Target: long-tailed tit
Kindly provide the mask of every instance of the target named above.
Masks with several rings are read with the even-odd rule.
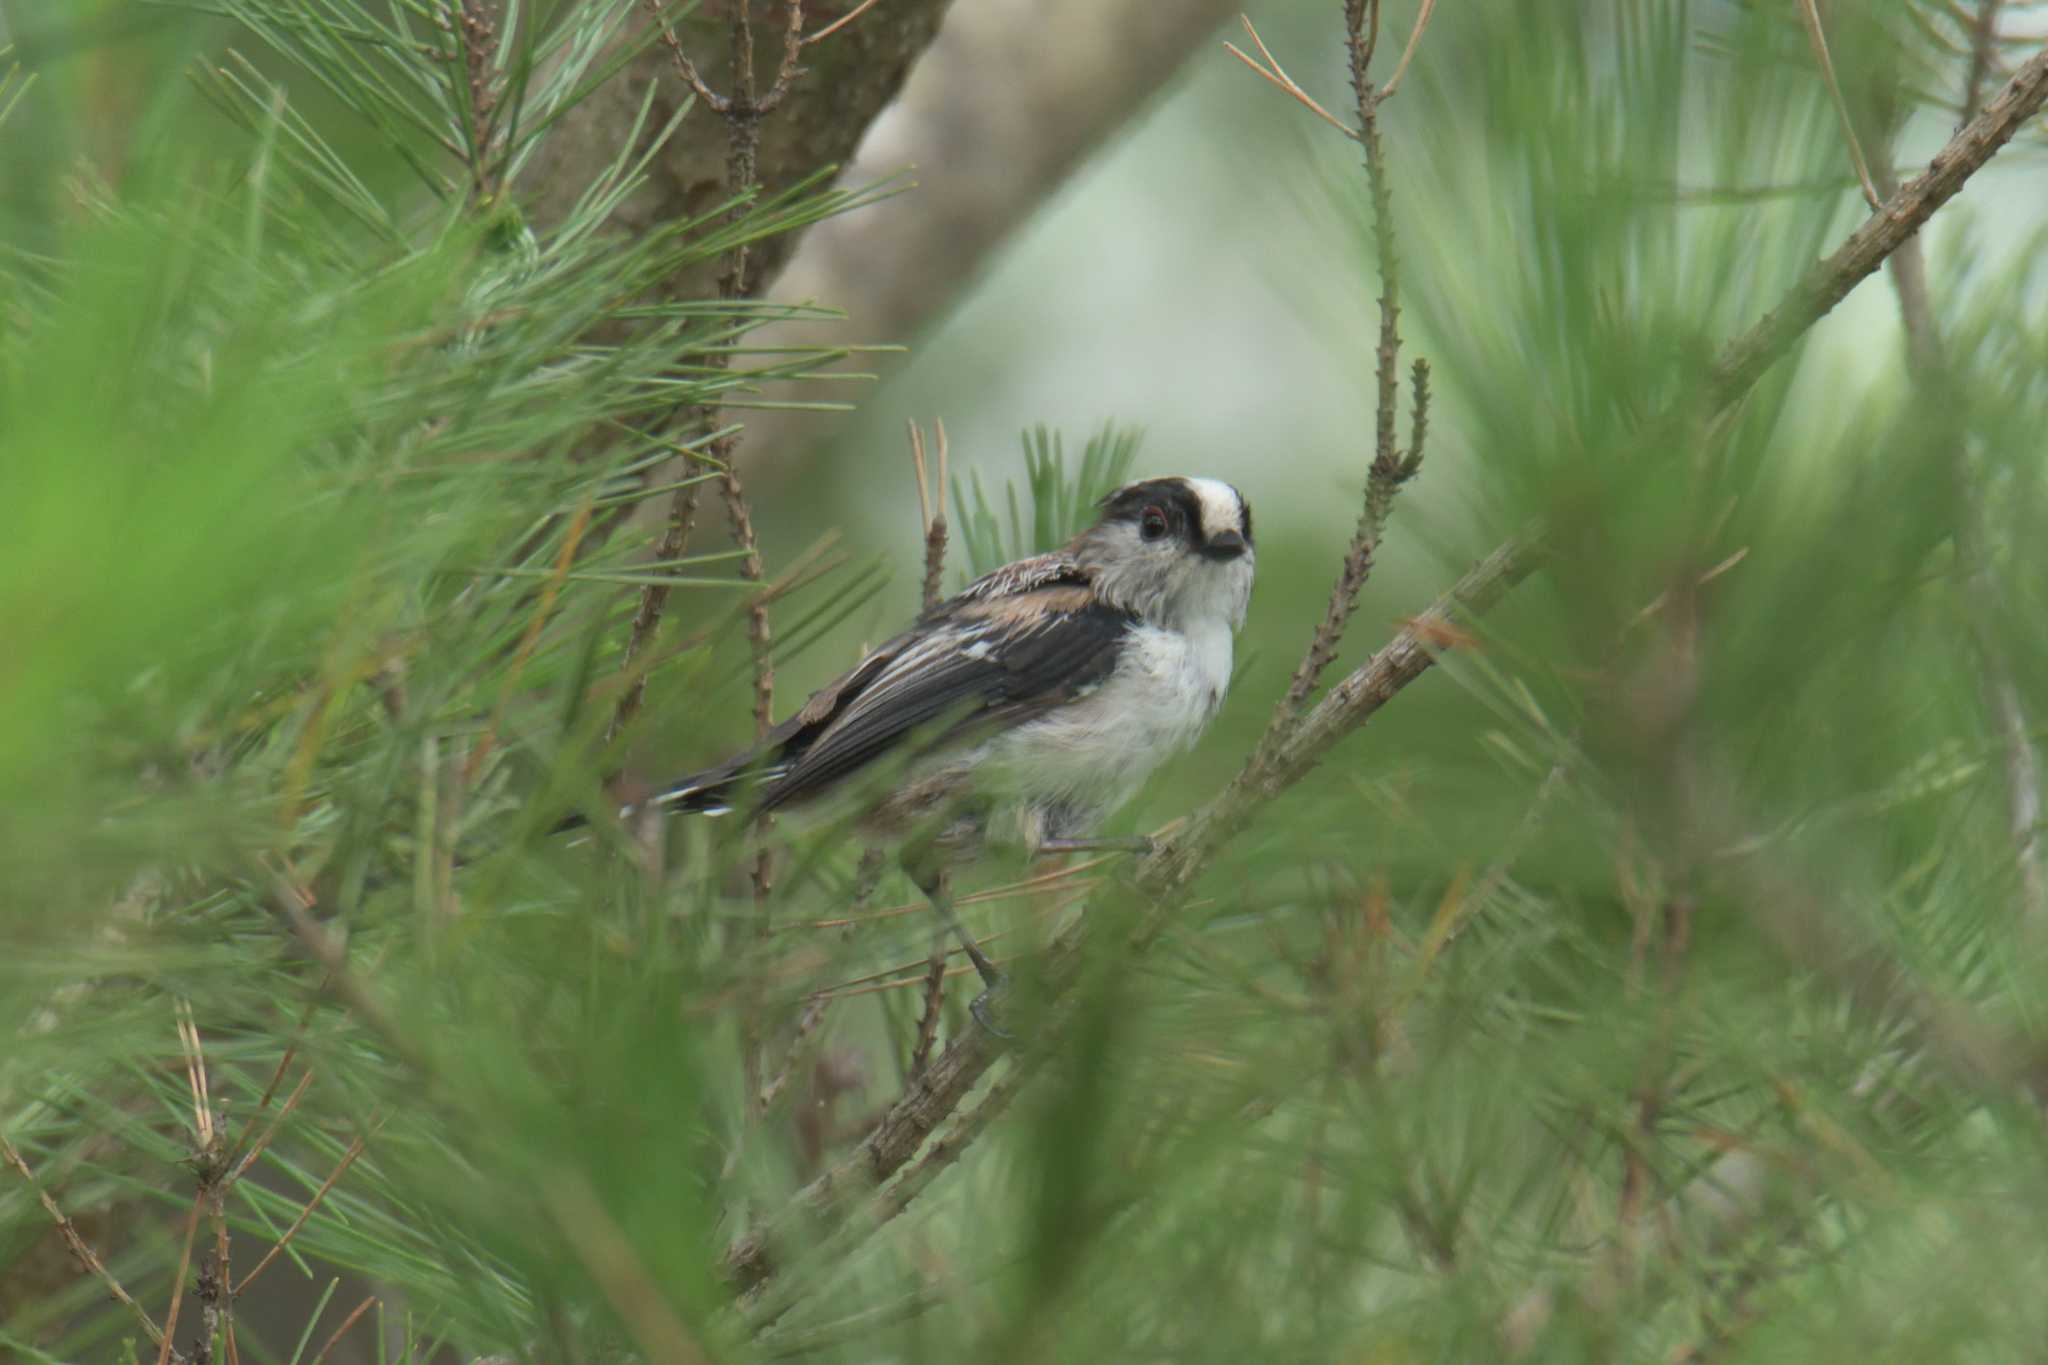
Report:
[[[945,865],[994,839],[1038,853],[1144,848],[1148,841],[1093,838],[1100,822],[1129,799],[1161,761],[1192,744],[1217,712],[1232,674],[1233,632],[1243,624],[1255,570],[1251,512],[1235,487],[1206,478],[1170,477],[1130,483],[1103,499],[1101,519],[1058,551],[1011,563],[975,581],[820,690],[749,752],[673,783],[621,813],[629,818],[650,806],[678,812],[778,811],[843,791],[860,791],[859,824],[868,835],[899,841],[903,866],[958,936],[990,992],[1004,977],[957,921],[943,882]],[[974,1012],[987,1025],[986,992]]]

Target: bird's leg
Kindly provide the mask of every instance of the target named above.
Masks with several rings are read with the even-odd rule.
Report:
[[[946,927],[959,941],[984,984],[984,991],[970,1003],[970,1014],[983,1029],[998,1038],[1008,1039],[1014,1036],[995,1022],[995,1009],[1007,992],[1010,978],[983,951],[954,910],[943,865],[934,862],[906,858],[906,870]]]
[[[1151,854],[1156,846],[1156,841],[1148,835],[1086,838],[1052,838],[1039,841],[1033,851],[1040,854],[1059,854],[1093,852],[1123,852],[1139,855]]]

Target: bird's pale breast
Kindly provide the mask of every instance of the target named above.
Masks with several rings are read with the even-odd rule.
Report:
[[[1133,626],[1112,674],[1089,694],[996,740],[990,757],[1015,795],[1026,802],[1061,807],[1077,825],[1091,825],[1128,800],[1161,762],[1193,744],[1219,708],[1230,678],[1233,644],[1228,626],[1220,622],[1182,634],[1148,625]]]

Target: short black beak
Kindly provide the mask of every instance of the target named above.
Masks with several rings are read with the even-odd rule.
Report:
[[[1243,556],[1250,547],[1240,532],[1233,530],[1219,533],[1207,539],[1201,550],[1204,557],[1219,561],[1229,561]]]

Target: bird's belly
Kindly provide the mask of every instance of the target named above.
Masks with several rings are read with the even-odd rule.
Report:
[[[1091,693],[996,740],[990,755],[1014,796],[1061,816],[1050,821],[1069,828],[1047,831],[1048,835],[1080,834],[1131,797],[1160,763],[1194,743],[1220,706],[1231,672],[1231,640],[1228,628],[1188,635],[1143,625],[1134,629],[1113,674]]]

